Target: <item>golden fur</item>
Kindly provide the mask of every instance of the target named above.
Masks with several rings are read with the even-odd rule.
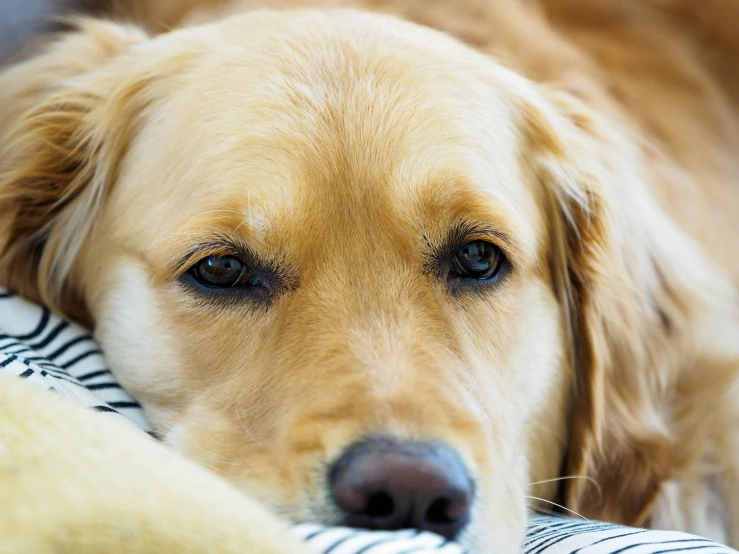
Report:
[[[459,451],[479,485],[471,523],[460,540],[477,553],[518,551],[527,509],[555,499],[590,518],[683,529],[739,546],[739,123],[739,38],[730,22],[739,20],[739,7],[731,0],[476,0],[132,1],[124,6],[146,29],[90,19],[0,76],[0,282],[93,326],[117,377],[138,398],[165,441],[214,469],[282,515],[301,520],[337,521],[326,491],[325,466],[355,439],[375,432],[445,441]],[[224,249],[222,243],[242,244],[278,268],[285,288],[269,307],[209,300],[180,285],[185,259],[197,247],[201,257]],[[466,225],[491,232],[513,267],[507,279],[486,291],[450,291],[427,265],[428,255]],[[366,10],[253,11],[257,8],[355,8]],[[367,12],[387,12],[442,31],[456,38],[399,19]]]

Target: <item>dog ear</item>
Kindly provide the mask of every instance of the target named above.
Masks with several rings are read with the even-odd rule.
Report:
[[[82,320],[87,319],[76,290],[67,280],[75,259],[91,229],[127,136],[121,98],[115,104],[112,99],[122,73],[111,68],[131,47],[147,39],[137,28],[101,21],[83,20],[76,23],[76,30],[45,46],[43,52],[5,71],[0,77],[0,256],[0,283],[37,302],[45,303],[56,310]]]
[[[673,477],[677,464],[667,399],[676,388],[682,370],[696,354],[691,328],[699,312],[713,301],[704,295],[710,286],[705,257],[699,247],[666,216],[646,185],[655,176],[644,174],[643,154],[626,132],[616,130],[567,94],[550,94],[549,100],[526,113],[529,150],[533,152],[533,167],[542,187],[543,200],[550,222],[549,265],[566,321],[571,362],[576,371],[564,474],[571,478],[564,482],[563,496],[567,508],[589,517],[633,525],[643,524],[659,495],[662,483]]]

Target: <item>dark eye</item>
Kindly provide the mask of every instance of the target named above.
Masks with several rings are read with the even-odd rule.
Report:
[[[206,286],[214,288],[230,288],[236,286],[239,282],[244,271],[245,264],[234,256],[222,256],[214,255],[202,260],[195,265],[192,271],[193,275],[197,281]]]
[[[505,259],[503,254],[497,246],[489,242],[482,240],[475,240],[466,243],[457,251],[453,260],[452,268],[452,272],[455,276],[469,279],[486,280],[491,279],[497,275]]]

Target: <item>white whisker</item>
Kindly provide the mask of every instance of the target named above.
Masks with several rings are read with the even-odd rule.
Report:
[[[531,510],[536,512],[554,516],[560,516],[562,515],[558,513],[548,509],[539,507],[530,507]]]
[[[550,479],[529,483],[529,486],[531,486],[553,482],[566,480],[570,480],[581,479],[587,481],[596,487],[600,499],[602,499],[603,493],[602,488],[598,482],[594,479],[590,477],[586,476],[564,476],[561,477]]]
[[[195,458],[198,464],[212,471],[217,474],[221,475],[225,475],[225,471],[221,468],[220,468],[213,464],[209,463],[197,458]]]
[[[586,521],[590,521],[589,519],[574,511],[566,507],[551,501],[545,499],[527,495],[526,498],[532,499],[551,504],[564,510],[577,516]]]
[[[243,412],[241,407],[237,407],[237,414],[239,417],[239,422],[242,428],[246,435],[251,441],[255,445],[257,446],[261,444],[256,438],[250,429],[248,428],[246,423],[247,419],[243,416]]]

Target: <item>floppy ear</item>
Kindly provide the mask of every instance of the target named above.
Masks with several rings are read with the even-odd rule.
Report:
[[[647,173],[642,151],[634,140],[588,111],[577,100],[566,95],[551,94],[549,102],[527,109],[528,142],[549,218],[550,241],[549,262],[569,333],[570,356],[576,372],[564,475],[590,477],[564,481],[564,499],[567,507],[588,517],[635,525],[644,523],[666,480],[673,478],[692,461],[674,449],[676,426],[670,402],[687,369],[694,366],[700,354],[695,329],[701,315],[712,310],[716,301],[708,291],[727,290],[724,282],[712,279],[711,266],[698,246],[666,216],[646,184],[660,177]],[[700,457],[704,451],[698,448],[693,455]]]
[[[113,93],[122,78],[119,71],[112,69],[116,61],[132,46],[145,40],[144,34],[135,28],[102,21],[81,20],[74,31],[47,45],[40,54],[5,71],[0,78],[0,283],[35,301],[44,303],[73,317],[85,320],[86,315],[77,293],[67,278],[72,268],[74,260],[91,230],[127,137],[126,119],[121,98],[114,104]]]

